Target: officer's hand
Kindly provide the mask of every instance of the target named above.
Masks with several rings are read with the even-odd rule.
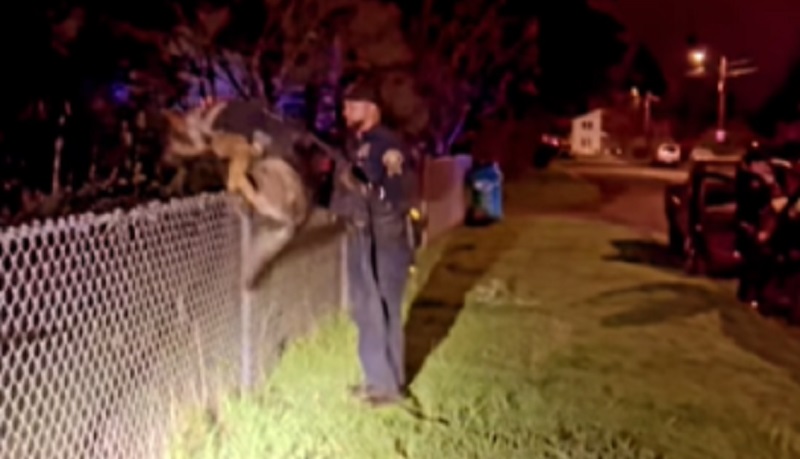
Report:
[[[784,196],[779,196],[781,197],[774,198],[772,199],[771,204],[772,207],[774,211],[779,213],[780,212],[785,208],[788,203],[788,198]]]
[[[360,180],[356,178],[353,170],[349,168],[342,171],[338,174],[340,182],[342,183],[347,190],[358,193],[362,195],[366,195],[367,191],[367,185]]]
[[[351,168],[351,172],[354,178],[355,178],[360,182],[363,184],[368,184],[369,180],[365,172],[361,167],[354,165]]]

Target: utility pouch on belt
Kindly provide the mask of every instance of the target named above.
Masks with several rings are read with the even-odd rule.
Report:
[[[407,234],[409,245],[412,250],[416,250],[424,244],[425,240],[425,231],[427,224],[427,219],[423,210],[413,206],[408,212],[405,219],[407,226]]]

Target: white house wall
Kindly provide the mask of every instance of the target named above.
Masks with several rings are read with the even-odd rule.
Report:
[[[573,119],[570,138],[571,152],[576,155],[596,155],[601,152],[603,135],[602,128],[602,111],[598,110]]]

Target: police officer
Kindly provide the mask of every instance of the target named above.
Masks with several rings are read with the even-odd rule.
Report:
[[[352,317],[358,329],[358,352],[364,376],[364,383],[352,388],[353,395],[374,407],[402,401],[405,382],[402,307],[403,294],[413,256],[413,250],[409,242],[407,219],[412,203],[416,178],[411,153],[397,135],[382,124],[377,89],[374,84],[362,81],[349,89],[345,95],[343,115],[348,127],[355,136],[355,153],[351,155],[352,165],[337,164],[337,177],[350,177],[350,180],[338,180],[331,208],[346,221],[348,228],[347,236],[348,268]]]
[[[788,201],[777,179],[768,154],[764,149],[754,145],[745,154],[737,170],[736,183],[737,204],[736,208],[737,230],[737,249],[741,256],[738,295],[739,299],[757,310],[762,306],[764,291],[772,273],[774,263],[770,240],[774,232],[779,215]]]

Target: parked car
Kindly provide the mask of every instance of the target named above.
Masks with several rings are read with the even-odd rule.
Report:
[[[569,157],[569,144],[567,140],[559,136],[552,134],[546,133],[542,135],[534,153],[533,162],[534,167],[541,169],[546,168],[552,160],[558,157]]]
[[[671,250],[683,258],[686,273],[720,276],[736,273],[739,278],[739,298],[764,314],[779,315],[800,324],[800,144],[765,147],[753,145],[744,157],[726,156],[707,157],[692,161],[686,182],[665,187],[664,201]]]
[[[672,251],[682,257],[685,271],[690,274],[727,275],[735,272],[741,259],[736,248],[736,212],[735,175],[739,160],[734,158],[715,158],[706,160],[694,161],[690,167],[689,176],[685,182],[667,186],[664,195],[664,202],[669,234],[669,245]]]
[[[689,156],[689,161],[707,161],[712,160],[717,157],[713,150],[705,147],[693,147]]]
[[[679,144],[672,142],[666,142],[658,145],[655,154],[653,158],[653,162],[655,165],[676,166],[680,164],[682,159],[681,154],[681,148]]]

